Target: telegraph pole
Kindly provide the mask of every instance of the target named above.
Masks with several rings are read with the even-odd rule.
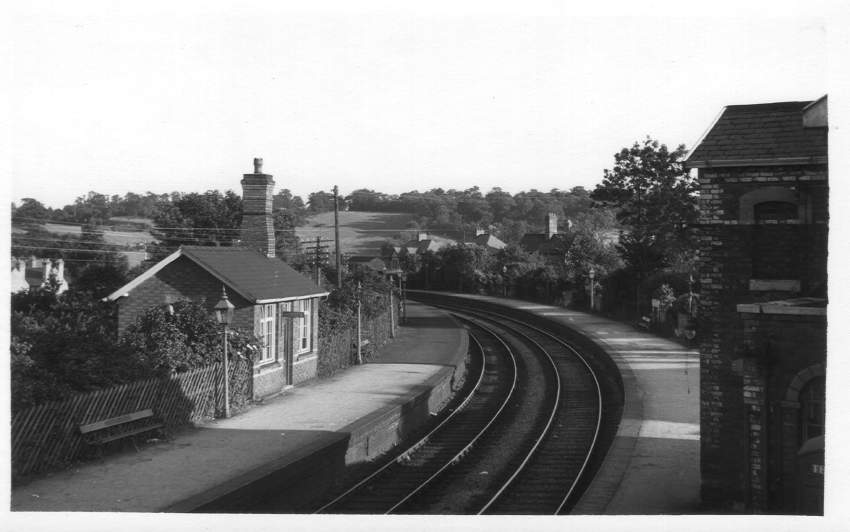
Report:
[[[339,209],[338,204],[338,186],[335,185],[333,189],[334,197],[334,216],[335,238],[335,253],[337,277],[337,287],[340,288],[342,284],[341,257],[339,230],[339,220],[338,213]]]

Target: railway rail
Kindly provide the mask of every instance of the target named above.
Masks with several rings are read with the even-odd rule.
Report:
[[[568,341],[527,321],[445,302],[440,303],[465,323],[482,362],[477,382],[452,413],[428,434],[317,511],[328,513],[507,514],[557,514],[569,512],[601,461],[610,434],[616,429],[617,412],[606,414],[606,394],[615,384],[612,377],[599,372],[605,366],[595,363]]]

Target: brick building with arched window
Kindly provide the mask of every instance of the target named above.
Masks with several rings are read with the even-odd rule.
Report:
[[[686,167],[698,169],[700,197],[699,242],[701,288],[701,468],[703,505],[709,510],[773,513],[821,514],[823,510],[828,215],[827,96],[815,101],[727,106],[687,158]]]

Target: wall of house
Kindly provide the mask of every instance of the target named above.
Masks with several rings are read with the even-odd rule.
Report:
[[[762,452],[771,442],[753,441],[751,428],[763,422],[762,412],[752,409],[759,399],[751,394],[760,391],[757,375],[742,369],[752,353],[746,343],[744,321],[737,311],[737,304],[786,299],[825,290],[827,235],[827,169],[825,165],[779,167],[707,168],[699,170],[700,198],[699,248],[701,285],[700,325],[701,379],[701,456],[703,504],[709,509],[728,511],[758,511],[765,500],[750,490],[754,484],[753,467],[763,468],[768,462]],[[782,188],[785,197],[794,196],[801,208],[797,219],[755,225],[742,210],[741,198],[747,193],[767,187]],[[806,335],[788,336],[789,345],[777,356],[793,358],[806,348]],[[768,268],[775,267],[789,278],[777,279],[774,274],[765,282],[750,282],[766,262]],[[780,363],[774,370],[774,378],[781,380],[792,367]],[[825,348],[813,344],[810,357],[825,359]],[[788,263],[772,264],[771,257],[778,261],[791,257]]]
[[[311,351],[307,353],[301,354],[295,362],[293,370],[293,383],[298,384],[313,379],[317,376],[318,364],[318,333],[319,329],[318,324],[318,313],[320,298],[312,298],[312,322],[313,326],[312,330],[311,347]]]
[[[286,385],[286,370],[284,363],[286,356],[286,343],[292,341],[285,329],[285,321],[278,318],[277,341],[277,360],[256,368],[255,367],[254,389],[254,399],[260,399],[280,392]],[[296,385],[314,379],[317,374],[318,358],[317,354],[318,344],[318,312],[319,298],[313,298],[312,311],[312,333],[311,350],[295,356],[292,372],[292,384]],[[277,303],[277,312],[287,311],[292,308],[290,302]]]
[[[184,257],[180,257],[131,291],[129,297],[118,298],[118,326],[119,334],[140,315],[149,308],[156,306],[162,306],[184,299],[195,301],[202,301],[212,315],[215,304],[221,299],[222,283],[217,279],[192,261]],[[236,307],[232,327],[253,331],[253,309],[251,304],[236,293],[228,291],[229,300]]]

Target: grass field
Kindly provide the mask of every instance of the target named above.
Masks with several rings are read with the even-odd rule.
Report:
[[[339,213],[340,229],[340,245],[343,253],[349,255],[377,255],[380,251],[381,245],[388,240],[396,240],[404,234],[410,221],[415,219],[415,215],[399,213],[356,212],[343,211]],[[326,212],[309,217],[305,225],[297,228],[296,233],[305,245],[315,241],[317,236],[325,240],[330,240],[327,243],[329,252],[334,253],[334,212]]]
[[[121,246],[142,244],[154,241],[153,235],[146,231],[115,231],[107,230],[104,234],[104,240],[108,243]],[[70,234],[79,235],[81,232],[81,227],[77,225],[68,225],[52,223],[47,223],[43,225],[48,232],[59,234]]]

